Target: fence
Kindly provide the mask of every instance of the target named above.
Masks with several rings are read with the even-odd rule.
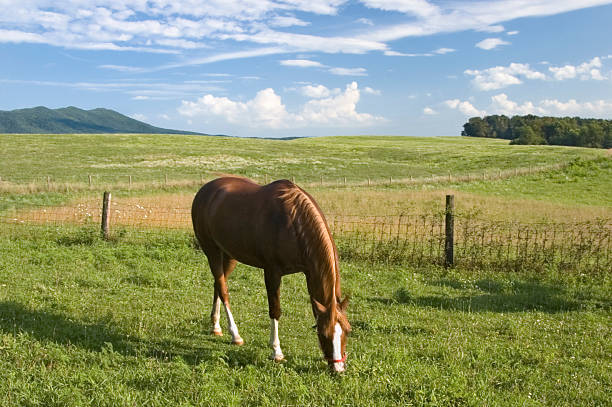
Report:
[[[526,223],[507,221],[495,221],[462,214],[455,214],[452,205],[447,201],[447,210],[440,213],[372,216],[337,214],[327,214],[327,219],[340,253],[341,257],[393,263],[454,265],[464,267],[490,267],[514,270],[542,270],[553,267],[562,270],[593,272],[606,272],[612,270],[612,222],[608,220],[597,220],[590,222],[558,222]],[[170,230],[192,235],[189,207],[165,208],[151,206],[145,207],[137,203],[115,202],[105,195],[104,205],[92,200],[71,206],[46,206],[0,211],[0,223],[17,226],[48,225],[58,226],[79,225],[102,226],[104,237],[113,239],[142,238]]]

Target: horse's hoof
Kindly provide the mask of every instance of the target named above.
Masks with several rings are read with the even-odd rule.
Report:
[[[243,339],[239,337],[232,340],[232,344],[238,346],[242,346],[244,344],[244,340]]]
[[[274,355],[270,357],[275,363],[283,363],[285,360],[284,355]]]
[[[220,329],[213,329],[212,331],[211,329],[211,334],[214,336],[223,336],[222,330]]]

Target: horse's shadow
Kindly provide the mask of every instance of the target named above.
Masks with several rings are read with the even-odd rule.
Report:
[[[580,308],[581,303],[567,294],[565,289],[561,286],[556,286],[534,281],[511,281],[507,284],[493,280],[483,279],[475,282],[479,292],[474,294],[454,295],[439,294],[429,295],[421,295],[413,293],[405,288],[400,288],[394,292],[391,298],[370,298],[370,301],[381,302],[387,304],[405,304],[420,307],[427,307],[453,311],[472,312],[496,312],[500,313],[533,311],[549,313],[556,313],[576,310]],[[444,279],[430,282],[429,286],[447,287],[453,289],[460,289],[465,288],[462,282],[454,280]]]
[[[35,309],[31,309],[17,302],[6,301],[0,303],[0,331],[11,334],[27,333],[37,340],[43,342],[49,341],[64,345],[71,345],[93,351],[100,351],[111,343],[115,351],[128,354],[134,352],[134,346],[127,337],[111,329],[104,320],[91,323],[76,320],[55,311]]]
[[[50,342],[67,346],[73,346],[95,352],[103,352],[110,349],[124,356],[134,356],[150,358],[165,362],[173,360],[179,357],[187,364],[194,366],[204,362],[218,363],[221,352],[228,366],[239,368],[248,365],[260,364],[255,351],[244,347],[236,348],[228,344],[228,349],[220,348],[219,339],[206,335],[199,335],[197,344],[183,340],[186,338],[160,339],[143,339],[121,333],[113,328],[109,317],[93,322],[80,321],[76,318],[53,310],[33,309],[13,301],[0,302],[0,332],[16,336],[25,333],[41,343]]]

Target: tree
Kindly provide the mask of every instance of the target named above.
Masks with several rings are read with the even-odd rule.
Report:
[[[602,148],[612,148],[612,120],[588,119],[576,117],[540,117],[532,115],[507,117],[503,115],[492,115],[481,118],[477,117],[471,118],[463,127],[462,136],[511,139],[513,144],[544,144]]]
[[[516,129],[515,129],[514,133],[517,137],[512,140],[510,144],[515,144],[528,145],[535,144],[537,145],[546,144],[546,140],[542,136],[538,134],[529,126],[522,126]]]

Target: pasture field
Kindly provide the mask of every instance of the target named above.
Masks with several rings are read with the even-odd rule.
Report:
[[[241,347],[230,346],[227,334],[220,338],[208,335],[212,281],[204,255],[195,250],[190,239],[169,232],[140,242],[104,242],[95,229],[41,229],[38,233],[2,234],[0,249],[0,405],[54,406],[281,405],[341,406],[398,405],[464,406],[473,405],[524,405],[608,406],[612,380],[612,280],[609,274],[597,275],[510,273],[483,271],[446,271],[433,267],[415,268],[407,266],[360,263],[346,258],[342,263],[343,290],[352,297],[348,315],[352,326],[347,373],[337,376],[329,374],[319,352],[303,275],[285,276],[281,290],[282,318],[279,332],[287,361],[279,365],[268,360],[269,323],[262,271],[239,265],[229,281],[232,309],[246,344]]]
[[[97,214],[103,189],[112,190],[115,205],[136,208],[157,221],[173,210],[186,215],[200,182],[228,172],[257,179],[293,178],[315,196],[326,214],[365,216],[441,214],[446,193],[455,193],[458,215],[491,221],[546,222],[586,222],[612,219],[612,156],[606,150],[545,146],[509,146],[505,140],[458,138],[336,137],[284,141],[194,136],[128,135],[0,135],[0,346],[0,405],[54,406],[279,405],[541,406],[609,406],[612,392],[612,274],[550,268],[517,272],[498,268],[444,270],[433,265],[417,265],[391,261],[367,262],[348,254],[341,258],[343,291],[352,296],[348,314],[352,326],[347,373],[337,376],[328,373],[319,351],[303,275],[285,276],[281,290],[280,339],[287,361],[279,365],[268,360],[269,320],[262,272],[240,264],[229,281],[232,309],[246,345],[231,347],[228,336],[217,338],[208,334],[213,285],[206,259],[183,229],[190,219],[167,220],[166,228],[117,235],[108,242],[100,239]],[[46,226],[9,224],[4,221],[16,215],[38,219],[48,211],[67,215]],[[70,223],[75,212],[92,214],[85,226]]]
[[[0,141],[3,146],[0,163],[0,175],[6,184],[42,184],[45,188],[47,179],[56,184],[67,184],[72,187],[88,185],[88,175],[93,175],[93,185],[126,184],[131,175],[134,187],[144,183],[147,187],[164,182],[166,174],[170,180],[190,180],[199,182],[202,175],[210,178],[219,173],[229,173],[246,176],[258,180],[294,177],[298,183],[320,182],[322,176],[325,182],[365,182],[369,178],[374,182],[385,182],[389,179],[418,179],[431,176],[497,174],[501,171],[510,171],[568,163],[577,158],[589,159],[606,156],[606,151],[599,149],[529,146],[509,146],[506,140],[453,137],[327,137],[289,140],[243,139],[220,137],[172,135],[0,135]]]

